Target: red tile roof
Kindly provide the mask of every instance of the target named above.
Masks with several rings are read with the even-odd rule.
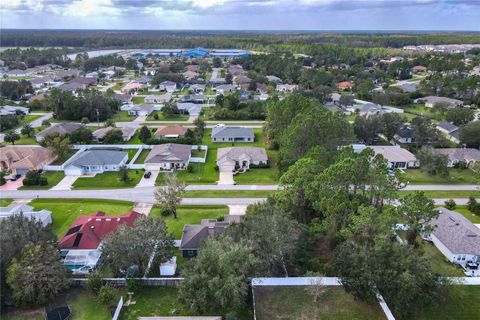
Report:
[[[187,132],[187,128],[180,126],[168,126],[166,127],[160,128],[155,132],[155,136],[163,136],[172,135],[185,136],[185,135]]]
[[[353,84],[351,82],[347,81],[343,81],[338,83],[335,85],[339,88],[349,88],[353,87]]]
[[[79,216],[66,233],[59,243],[60,249],[97,249],[104,237],[109,233],[116,230],[120,225],[125,224],[132,226],[137,218],[140,214],[134,211],[131,211],[122,215],[112,216],[111,215],[107,216],[104,212],[99,211],[89,215]]]

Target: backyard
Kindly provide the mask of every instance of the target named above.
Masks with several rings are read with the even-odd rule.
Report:
[[[33,186],[23,186],[18,189],[21,190],[47,190],[57,185],[65,176],[63,171],[48,171],[42,173],[42,176],[46,177],[47,179],[48,184],[44,186],[35,185]]]
[[[177,219],[174,219],[173,216],[165,217],[161,216],[161,207],[154,207],[150,213],[150,216],[160,217],[166,222],[169,233],[172,233],[175,239],[181,239],[184,225],[187,224],[200,224],[202,219],[217,219],[227,215],[229,211],[227,206],[221,205],[201,205],[195,206],[183,205],[178,207],[177,212]]]
[[[405,170],[404,176],[410,184],[480,184],[480,178],[474,174],[474,172],[469,169],[449,169],[450,175],[445,178],[438,175],[432,176],[424,172],[419,169],[411,169]]]
[[[460,267],[456,266],[452,263],[436,248],[434,244],[423,240],[419,240],[419,249],[424,251],[426,259],[431,262],[432,270],[443,276],[452,276],[463,277],[464,275]]]
[[[378,304],[370,305],[356,300],[341,287],[328,287],[316,303],[313,297],[304,287],[295,286],[267,287],[262,286],[254,289],[256,320],[267,320],[274,319],[278,320],[297,319],[351,319],[360,320],[385,319],[383,312]]]
[[[128,169],[129,175],[129,180],[125,182],[120,180],[119,173],[117,172],[107,172],[100,174],[98,174],[93,177],[82,177],[76,180],[73,184],[73,189],[79,190],[80,189],[111,189],[128,188],[132,188],[136,186],[140,181],[144,173],[144,170],[138,169]]]
[[[93,213],[98,211],[102,211],[111,215],[122,214],[130,211],[133,207],[133,203],[127,201],[107,200],[85,199],[70,199],[66,202],[65,199],[34,199],[29,204],[37,210],[46,209],[52,212],[52,227],[57,237],[61,238],[71,225],[79,215],[84,215]]]

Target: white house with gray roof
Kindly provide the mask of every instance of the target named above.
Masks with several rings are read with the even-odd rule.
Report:
[[[34,207],[24,204],[18,205],[12,205],[5,207],[0,207],[0,220],[7,218],[14,215],[18,215],[22,214],[24,217],[41,222],[45,226],[46,226],[52,223],[51,212],[47,210],[43,209],[39,211],[34,211]]]
[[[119,171],[120,167],[126,165],[128,158],[128,153],[126,152],[114,149],[90,149],[83,151],[79,151],[63,165],[65,175],[76,176],[91,174],[100,174],[109,171]]]
[[[185,170],[190,162],[192,146],[190,145],[167,143],[168,144],[155,145],[147,156],[144,162],[146,172],[147,171],[156,171],[163,170],[167,171],[174,170]]]
[[[428,223],[431,226],[435,227],[434,231],[423,236],[430,241],[444,254],[447,259],[453,263],[463,265],[470,261],[480,263],[480,229],[460,213],[443,208],[439,208],[440,215]]]
[[[39,133],[36,136],[36,141],[38,142],[42,141],[45,137],[52,134],[57,133],[62,137],[63,137],[67,134],[71,133],[76,130],[83,126],[82,125],[77,123],[57,123],[43,130]]]
[[[264,148],[254,147],[230,147],[226,148],[219,148],[217,152],[217,158],[216,163],[219,168],[219,172],[232,172],[236,170],[242,171],[249,170],[251,165],[266,165],[268,162],[268,157],[266,152]]]
[[[468,166],[472,166],[479,162],[480,162],[480,150],[473,148],[440,148],[435,150],[435,151],[444,155],[448,156],[448,167],[452,167],[461,162],[466,164]]]
[[[212,138],[212,142],[251,142],[253,143],[255,139],[254,132],[252,128],[240,127],[236,127],[230,126],[228,127],[222,124],[218,124],[212,128],[212,132],[211,136]]]

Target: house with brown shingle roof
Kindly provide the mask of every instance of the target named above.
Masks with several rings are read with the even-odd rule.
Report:
[[[29,171],[34,170],[39,170],[55,161],[57,157],[53,152],[46,148],[42,147],[7,146],[0,149],[0,165],[3,170],[12,170],[12,173],[24,175]]]
[[[155,132],[155,136],[158,138],[173,138],[184,137],[187,132],[188,129],[182,126],[174,125],[176,126],[168,126],[161,128],[160,128]]]

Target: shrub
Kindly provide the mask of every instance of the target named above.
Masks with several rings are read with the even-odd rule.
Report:
[[[84,124],[88,124],[90,122],[88,118],[87,117],[83,117],[81,120],[81,123]]]
[[[137,291],[141,288],[141,284],[138,279],[127,278],[127,288],[129,292],[133,292]]]
[[[47,177],[43,176],[40,176],[38,180],[38,185],[43,186],[44,186],[48,185],[48,181]]]
[[[5,173],[2,171],[0,171],[0,185],[4,185],[6,182],[5,177],[4,179]]]
[[[456,206],[456,202],[452,199],[445,201],[445,207],[450,210],[455,210]]]
[[[165,217],[167,217],[173,215],[173,213],[171,209],[167,208],[162,208],[161,211],[161,215]]]
[[[157,112],[155,112],[153,116],[154,120],[158,120],[159,118],[159,116]]]
[[[46,120],[45,119],[42,123],[42,126],[50,126],[51,125],[50,121]]]
[[[100,293],[99,292],[103,285],[102,279],[99,273],[95,272],[90,274],[89,274],[87,279],[86,288],[88,291],[96,295]]]
[[[270,168],[270,164],[266,163],[268,164],[250,164],[250,167],[251,169],[256,168]]]
[[[101,287],[99,291],[98,297],[100,302],[104,305],[108,307],[112,307],[115,305],[116,301],[116,296],[113,288],[111,285],[107,284],[107,285]]]
[[[189,173],[191,173],[195,170],[194,169],[192,164],[188,164],[186,171]]]
[[[468,210],[469,210],[473,213],[477,215],[480,215],[480,205],[473,196],[470,196],[469,199],[467,206]]]
[[[41,175],[38,171],[32,170],[30,171],[28,171],[23,181],[23,185],[28,186],[40,185],[40,179]]]

